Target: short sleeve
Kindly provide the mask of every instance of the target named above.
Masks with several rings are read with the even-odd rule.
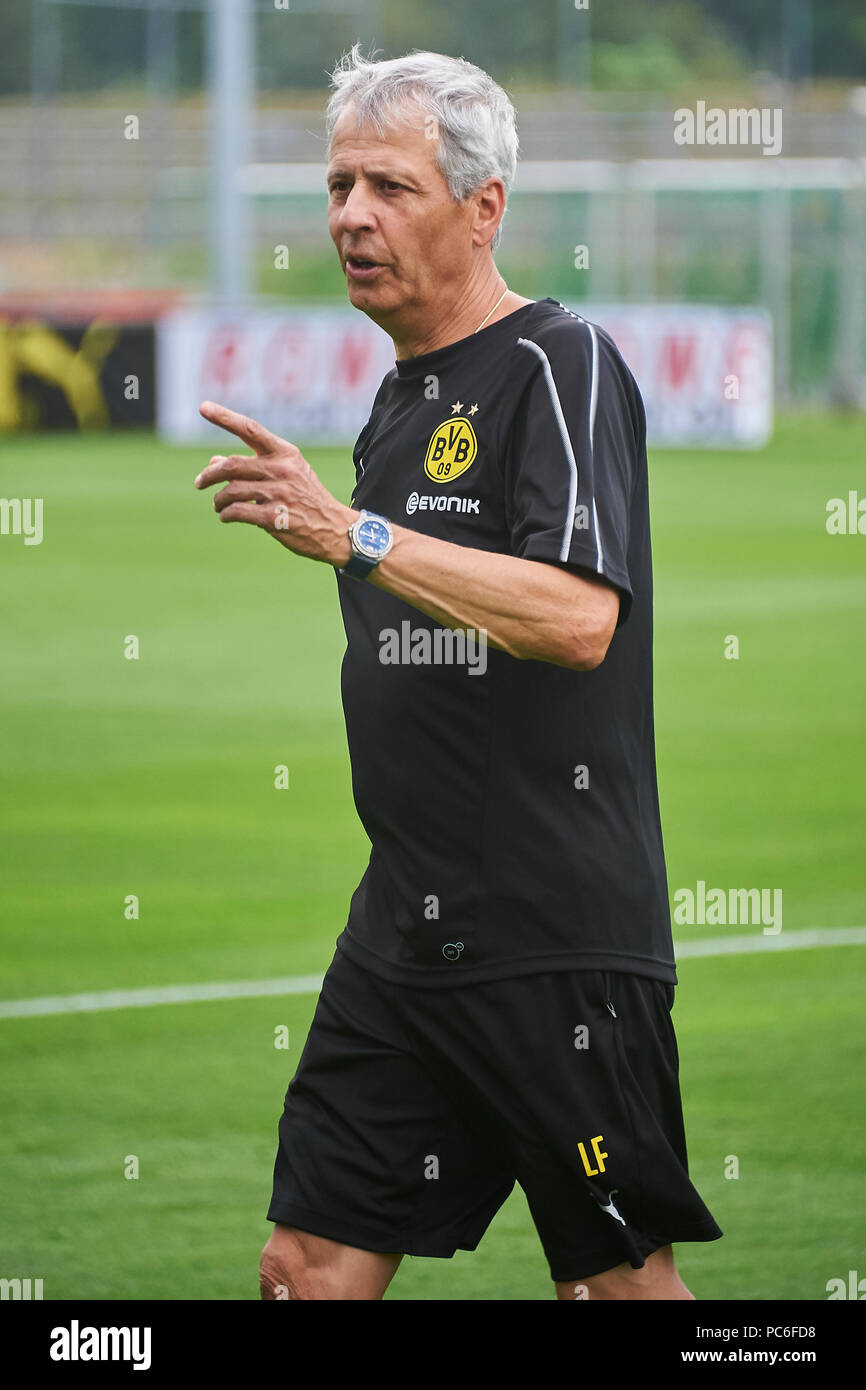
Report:
[[[506,515],[511,532],[513,553],[519,557],[549,561],[600,575],[620,591],[619,626],[627,620],[634,595],[628,563],[632,495],[637,470],[645,456],[645,416],[635,382],[612,341],[597,326],[571,316],[538,341],[521,337],[516,350],[531,358],[534,370],[516,409],[505,447]]]

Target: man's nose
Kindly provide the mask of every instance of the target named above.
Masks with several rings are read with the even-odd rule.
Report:
[[[345,231],[355,231],[371,227],[375,219],[370,193],[362,183],[355,183],[350,190],[343,203],[339,217],[339,224]]]

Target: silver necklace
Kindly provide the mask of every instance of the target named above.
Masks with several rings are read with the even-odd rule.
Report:
[[[505,289],[497,302],[485,317],[474,332],[477,333],[497,309],[508,292],[508,288],[507,285]]]

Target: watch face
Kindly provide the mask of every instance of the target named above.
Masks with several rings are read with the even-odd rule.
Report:
[[[373,559],[378,558],[384,553],[388,546],[391,537],[388,527],[380,520],[374,517],[363,517],[355,528],[355,536],[356,544],[363,554]]]

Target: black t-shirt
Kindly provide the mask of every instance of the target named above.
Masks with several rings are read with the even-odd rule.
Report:
[[[337,574],[347,640],[341,684],[356,807],[372,844],[371,857],[337,944],[359,963],[393,982],[445,987],[559,968],[624,970],[676,983],[657,789],[652,702],[652,586],[644,409],[636,384],[610,337],[549,297],[521,308],[477,333],[422,356],[398,361],[383,381],[355,448],[355,507],[383,514],[395,524],[461,545],[600,575],[620,592],[620,616],[606,656],[598,669],[583,672],[510,656],[470,634],[461,639],[403,600],[368,583]]]

